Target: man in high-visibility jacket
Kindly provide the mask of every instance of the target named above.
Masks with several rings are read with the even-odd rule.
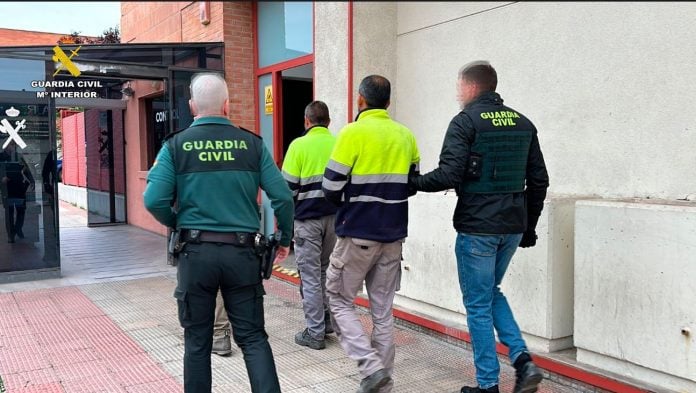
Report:
[[[390,392],[393,386],[392,375],[395,352],[392,310],[394,295],[400,284],[402,244],[407,235],[409,190],[407,176],[417,174],[420,159],[415,137],[408,128],[392,120],[387,112],[390,98],[390,82],[382,76],[374,75],[362,79],[357,102],[360,111],[355,122],[349,124],[341,130],[324,176],[322,187],[327,198],[340,206],[336,218],[337,243],[332,254],[327,272],[327,289],[331,311],[340,343],[349,357],[357,362],[362,379],[359,392]],[[365,332],[353,307],[353,301],[364,280],[369,295],[373,329],[371,339]]]
[[[329,258],[336,241],[334,226],[337,207],[325,199],[321,186],[324,172],[336,140],[329,130],[330,118],[327,105],[321,101],[313,101],[305,107],[305,134],[291,143],[283,163],[282,172],[293,194],[295,203],[294,238],[296,260],[302,284],[301,288],[303,309],[305,314],[306,328],[295,335],[295,342],[299,345],[306,346],[317,350],[325,348],[325,334],[334,333],[330,320],[328,298],[326,294],[326,272],[329,262]]]

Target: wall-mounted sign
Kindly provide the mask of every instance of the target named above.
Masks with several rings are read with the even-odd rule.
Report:
[[[269,86],[265,86],[264,90],[265,102],[265,115],[269,115],[273,113],[273,100],[272,85],[267,85]]]
[[[2,119],[0,122],[0,133],[8,134],[8,138],[4,142],[2,146],[2,151],[8,146],[10,142],[14,141],[21,149],[25,149],[27,145],[19,134],[20,130],[26,129],[26,124],[25,126],[26,119],[19,120],[15,121],[15,127],[6,119]],[[7,116],[11,118],[15,118],[20,115],[20,111],[12,107],[5,111]]]

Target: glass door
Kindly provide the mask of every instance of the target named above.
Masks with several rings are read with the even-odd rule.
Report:
[[[51,124],[55,122],[55,113],[51,102],[42,96],[43,88],[32,88],[32,81],[45,79],[45,61],[0,58],[0,69],[4,70],[0,83],[0,273],[15,273],[39,269],[57,269],[59,265],[57,233],[56,168],[55,137],[52,132]],[[5,281],[6,275],[1,275],[0,282]]]
[[[125,189],[126,185],[124,156],[125,152],[123,117],[123,110],[116,110],[89,109],[84,112],[86,160],[86,182],[88,221],[88,226],[122,224],[126,223],[125,200]]]

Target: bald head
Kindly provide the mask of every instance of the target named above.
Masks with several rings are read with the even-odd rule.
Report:
[[[198,73],[192,77],[190,86],[191,96],[190,104],[192,112],[196,118],[204,116],[228,116],[228,91],[226,82],[221,75],[213,73]]]

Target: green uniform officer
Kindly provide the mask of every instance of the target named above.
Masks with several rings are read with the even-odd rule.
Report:
[[[228,119],[228,90],[224,79],[219,74],[196,74],[192,79],[190,107],[195,119],[189,128],[168,138],[149,173],[144,198],[146,208],[162,224],[180,229],[182,240],[188,242],[178,258],[178,284],[174,295],[177,299],[179,319],[185,333],[184,386],[186,393],[211,392],[211,353],[216,295],[220,289],[232,327],[233,338],[243,352],[252,392],[257,393],[278,393],[280,388],[272,353],[264,327],[263,299],[264,291],[261,278],[260,260],[253,249],[255,231],[260,227],[257,200],[259,186],[269,195],[282,235],[276,263],[287,257],[291,236],[294,211],[292,194],[260,137],[234,126]],[[177,203],[176,212],[170,207],[175,199]]]

